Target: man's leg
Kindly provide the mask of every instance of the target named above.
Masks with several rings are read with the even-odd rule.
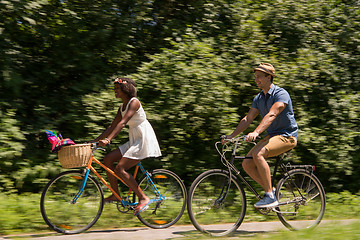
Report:
[[[275,197],[273,196],[271,182],[271,175],[270,168],[267,162],[266,163],[266,158],[278,155],[291,149],[296,146],[296,139],[293,137],[288,138],[281,136],[275,136],[271,138],[267,137],[261,141],[248,153],[247,157],[253,157],[243,161],[243,167],[248,174],[263,187],[266,192],[264,198],[257,203],[254,207],[271,207],[276,206],[277,202]]]
[[[268,153],[266,148],[264,148],[268,142],[269,138],[267,137],[262,140],[258,142],[256,146],[254,146],[246,156],[246,157],[250,157],[245,159],[244,160],[242,164],[242,165],[244,169],[249,176],[263,187],[265,191],[268,189],[268,184],[266,178],[265,181],[263,177],[267,175],[262,174],[261,169],[260,172],[256,164],[256,163],[260,163],[263,170],[265,168],[265,171],[269,171],[270,173],[270,169],[269,166],[266,161],[261,163],[262,159],[258,160],[254,160],[254,154],[256,158],[259,154],[265,155],[264,154]],[[267,167],[268,170],[266,170]]]
[[[245,170],[249,175],[251,177],[256,181],[264,188],[265,192],[264,197],[253,206],[259,208],[276,207],[278,203],[274,194],[272,190],[271,181],[271,175],[270,168],[265,158],[267,156],[268,152],[267,148],[263,147],[262,148],[258,147],[251,152],[252,159],[247,159],[243,162],[243,166]]]
[[[248,159],[244,159],[243,163],[242,164],[243,168],[248,175],[255,181],[265,189],[265,184],[263,183],[261,178],[256,168],[256,166],[252,158],[250,160],[250,158]]]
[[[271,175],[270,168],[265,158],[267,155],[267,149],[264,147],[259,149],[260,148],[256,149],[252,152],[252,159],[244,159],[247,160],[243,162],[243,166],[245,170],[249,175],[252,178],[257,182],[264,188],[265,192],[272,192],[271,179]]]

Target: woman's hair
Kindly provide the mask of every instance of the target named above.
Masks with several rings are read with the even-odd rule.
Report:
[[[136,84],[134,80],[130,78],[118,77],[117,77],[114,82],[114,84],[119,84],[121,91],[126,94],[130,97],[137,97],[137,95]]]

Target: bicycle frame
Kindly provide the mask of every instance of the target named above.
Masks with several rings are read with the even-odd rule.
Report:
[[[243,137],[228,139],[222,136],[222,140],[215,143],[215,147],[220,156],[220,161],[225,167],[210,169],[204,172],[197,177],[190,186],[188,204],[188,208],[189,218],[197,230],[217,237],[224,236],[233,232],[239,227],[244,220],[247,206],[247,195],[253,193],[259,201],[261,198],[257,191],[262,191],[250,179],[246,174],[241,172],[242,168],[234,166],[235,160],[245,160],[245,163],[253,161],[252,155],[248,154],[242,157],[241,153],[244,149],[239,146],[244,143],[238,141]],[[307,228],[313,228],[319,224],[325,212],[326,198],[324,190],[321,183],[313,172],[314,167],[310,165],[293,165],[286,159],[287,164],[283,159],[287,153],[283,153],[278,156],[270,157],[277,160],[271,162],[271,184],[277,188],[272,190],[276,198],[275,204],[258,207],[255,203],[254,208],[261,214],[266,215],[274,213],[285,226],[291,230],[295,230]]]
[[[138,203],[137,202],[133,203],[131,203],[127,200],[125,200],[119,196],[107,182],[96,170],[92,165],[93,161],[94,162],[99,165],[112,175],[115,177],[127,186],[127,184],[120,177],[116,175],[114,171],[113,171],[98,160],[93,156],[91,156],[91,158],[87,166],[84,170],[85,170],[85,176],[82,183],[80,188],[79,191],[71,202],[73,204],[77,203],[76,202],[80,197],[86,185],[86,184],[90,171],[92,171],[100,180],[114,195],[122,204],[124,206],[128,205],[128,206],[132,207],[137,205]],[[151,200],[154,202],[161,201],[165,199],[165,197],[160,194],[160,193],[153,182],[149,174],[141,164],[140,161],[136,166],[133,177],[136,178],[139,168],[146,177],[147,180],[155,194],[159,198]],[[129,197],[132,191],[129,187],[129,191],[127,195],[127,199]]]
[[[236,159],[242,160],[247,159],[252,159],[252,157],[242,156],[236,156],[236,151],[239,144],[239,139],[243,138],[245,142],[246,136],[242,136],[233,140],[234,144],[234,148],[232,152],[230,161],[228,161],[225,157],[225,151],[223,151],[222,155],[221,153],[218,149],[217,144],[219,144],[222,142],[216,142],[215,145],[221,157],[222,163],[228,168],[230,176],[229,181],[229,182],[227,186],[228,189],[231,183],[231,177],[232,171],[234,171],[237,177],[241,178],[240,179],[255,196],[259,200],[262,198],[259,194],[251,185],[241,174],[240,170],[237,169],[234,165],[235,158]],[[300,168],[311,169],[311,174],[313,174],[314,166],[310,165],[289,165],[291,164],[286,165],[282,163],[282,159],[284,158],[286,153],[284,153],[280,155],[275,157],[271,157],[268,159],[276,159],[276,164],[275,162],[274,171],[271,180],[272,186],[274,186],[275,179],[279,165],[284,173],[284,174],[288,174],[288,172],[287,168]],[[303,196],[302,195],[298,189],[297,190],[301,196]],[[223,191],[220,195],[221,196],[223,195]],[[225,196],[227,191],[226,189],[225,194]]]
[[[236,156],[236,152],[238,144],[239,144],[239,139],[242,137],[240,137],[236,139],[234,144],[234,148],[232,152],[230,161],[227,160],[225,156],[225,152],[227,151],[223,151],[223,155],[218,149],[217,144],[219,144],[222,142],[216,142],[215,145],[221,157],[222,163],[228,168],[230,176],[228,186],[231,184],[231,176],[233,170],[235,173],[240,179],[256,197],[256,198],[260,200],[261,198],[261,196],[259,194],[250,184],[241,174],[240,170],[237,169],[234,165],[234,163],[235,159],[239,159],[241,160],[248,159],[252,159],[252,157],[240,156]]]

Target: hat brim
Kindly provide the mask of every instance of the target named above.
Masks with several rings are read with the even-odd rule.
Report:
[[[254,72],[257,70],[264,72],[271,75],[271,76],[275,77],[276,75],[271,71],[265,68],[259,67],[257,67],[253,69],[253,73]]]

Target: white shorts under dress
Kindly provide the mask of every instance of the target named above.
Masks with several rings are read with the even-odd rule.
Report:
[[[146,115],[141,105],[140,107],[128,122],[127,125],[129,125],[129,141],[119,147],[122,155],[124,157],[131,159],[141,160],[145,158],[152,157],[157,157],[161,156],[161,151],[154,131],[151,125],[146,118]],[[120,104],[120,111],[123,118],[126,113],[129,107],[131,101],[136,99],[135,97],[130,99],[124,111],[122,110],[124,105]]]

